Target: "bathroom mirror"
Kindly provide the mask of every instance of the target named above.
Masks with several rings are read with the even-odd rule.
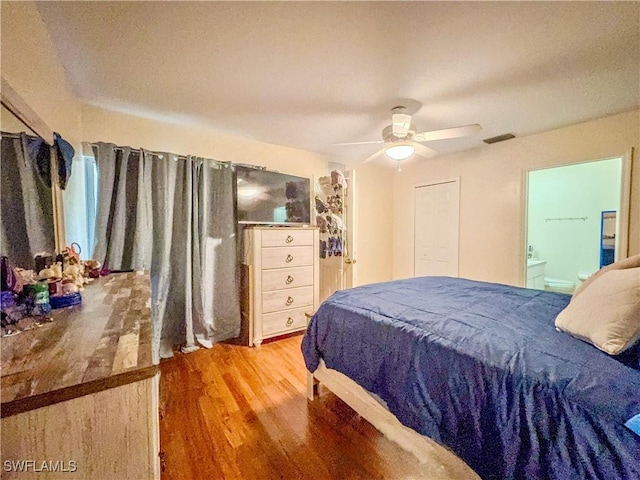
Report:
[[[615,261],[615,249],[617,213],[616,211],[603,211],[601,214],[601,225],[600,248],[600,268],[609,265]]]

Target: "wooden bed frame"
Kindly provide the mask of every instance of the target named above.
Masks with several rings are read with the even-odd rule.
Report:
[[[479,479],[479,476],[452,452],[429,438],[404,425],[386,408],[373,397],[369,392],[345,375],[335,370],[327,368],[322,359],[319,366],[313,373],[307,372],[307,398],[312,401],[317,394],[318,384],[321,383],[377,429],[385,436],[405,450],[413,454],[430,471],[424,470],[429,479],[454,479],[458,480]]]

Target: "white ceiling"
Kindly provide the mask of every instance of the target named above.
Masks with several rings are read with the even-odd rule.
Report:
[[[379,140],[381,129],[390,122],[390,108],[402,103],[409,107],[419,132],[479,122],[484,131],[471,138],[431,142],[427,145],[443,153],[480,146],[482,139],[509,132],[521,136],[640,108],[640,2],[386,2],[44,2],[37,4],[76,94],[84,102],[113,110],[186,124],[198,125],[271,143],[320,152],[335,162],[353,163],[366,158],[381,146],[375,145],[335,147],[332,143]]]

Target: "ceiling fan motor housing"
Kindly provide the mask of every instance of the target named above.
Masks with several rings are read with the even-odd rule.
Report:
[[[400,136],[394,135],[393,130],[393,125],[389,125],[384,128],[382,132],[382,137],[384,141],[392,143],[394,142],[410,140],[416,133],[416,129],[415,124],[411,123],[407,132],[406,136]]]

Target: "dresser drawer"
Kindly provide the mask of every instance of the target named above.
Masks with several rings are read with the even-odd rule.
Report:
[[[313,230],[308,230],[292,229],[290,230],[286,229],[268,230],[262,231],[262,247],[269,247],[292,246],[307,245],[313,245]]]
[[[310,305],[313,305],[313,286],[304,286],[306,287],[301,287],[283,290],[279,290],[268,292],[263,292],[262,296],[263,304],[263,313],[268,313],[275,312],[280,310],[289,309]]]
[[[262,268],[265,269],[289,267],[300,266],[313,265],[314,253],[313,247],[309,246],[295,246],[293,247],[271,247],[262,249]]]
[[[262,291],[268,291],[277,290],[302,286],[312,285],[314,280],[313,275],[314,271],[312,266],[300,267],[276,269],[264,270],[262,273]]]
[[[305,328],[307,323],[305,313],[312,311],[308,306],[300,308],[267,314],[263,315],[262,333],[265,337],[275,334],[298,330]]]

